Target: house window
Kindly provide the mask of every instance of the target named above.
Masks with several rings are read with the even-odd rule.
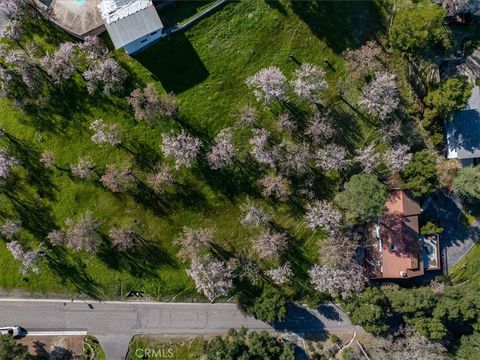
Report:
[[[144,43],[148,41],[148,39],[145,39],[141,40],[141,43]]]
[[[391,244],[390,246],[390,250],[392,251],[396,251],[396,245],[395,244]]]
[[[158,31],[155,31],[151,33],[150,36],[152,36],[158,33]]]

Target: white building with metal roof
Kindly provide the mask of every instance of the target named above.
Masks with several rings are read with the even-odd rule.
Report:
[[[128,54],[134,54],[139,52],[151,44],[162,36],[163,25],[159,16],[151,0],[105,0],[98,5],[99,11],[114,45],[118,49],[123,47]]]

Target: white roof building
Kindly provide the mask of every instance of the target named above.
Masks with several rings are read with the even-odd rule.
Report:
[[[114,45],[117,49],[124,48],[128,54],[136,54],[162,36],[163,25],[151,0],[105,0],[98,5],[99,11]]]

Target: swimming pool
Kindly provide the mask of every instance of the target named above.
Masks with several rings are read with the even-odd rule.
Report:
[[[86,0],[74,0],[79,4],[84,4]]]

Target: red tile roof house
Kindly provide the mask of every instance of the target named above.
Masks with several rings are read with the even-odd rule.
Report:
[[[431,253],[432,247],[429,248],[430,254],[426,256],[419,233],[419,216],[421,212],[419,204],[405,192],[401,190],[396,190],[391,192],[386,204],[386,210],[379,220],[371,228],[370,235],[365,247],[365,263],[369,278],[374,279],[407,279],[424,275],[425,270],[438,269],[439,259],[439,247],[438,240],[435,240],[434,253]],[[431,266],[433,260],[437,267]]]

